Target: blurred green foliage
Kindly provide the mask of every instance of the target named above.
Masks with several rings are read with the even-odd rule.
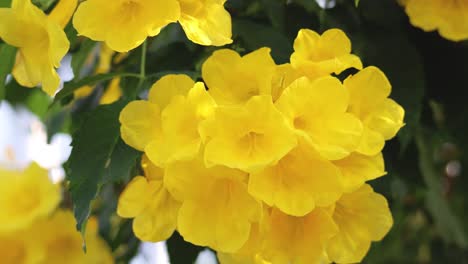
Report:
[[[287,62],[292,51],[293,41],[299,29],[308,28],[321,32],[336,27],[345,31],[352,40],[354,53],[358,54],[366,66],[375,65],[385,72],[393,86],[392,97],[406,109],[406,125],[397,138],[387,144],[384,152],[388,175],[373,182],[374,189],[388,197],[395,223],[388,236],[381,243],[374,243],[364,263],[468,263],[468,196],[466,192],[468,177],[466,170],[468,163],[468,106],[466,94],[468,70],[468,42],[453,43],[442,38],[436,33],[427,33],[411,26],[405,13],[395,0],[338,0],[335,8],[323,10],[312,0],[228,0],[226,6],[232,16],[234,41],[229,47],[244,54],[263,46],[271,47],[272,55],[277,63]],[[50,134],[60,131],[74,133],[76,146],[68,164],[68,169],[72,198],[75,202],[75,213],[80,219],[80,228],[91,211],[99,215],[102,233],[122,263],[126,263],[135,254],[139,241],[131,234],[131,221],[115,219],[115,205],[118,195],[130,176],[138,172],[139,154],[123,144],[118,135],[117,111],[125,101],[135,99],[149,88],[154,81],[168,73],[186,73],[196,79],[200,79],[200,69],[203,62],[217,48],[198,46],[187,40],[179,25],[171,24],[156,37],[148,40],[145,79],[139,82],[141,47],[131,52],[121,61],[112,65],[112,73],[89,77],[93,69],[83,69],[86,59],[96,49],[97,43],[77,37],[71,25],[65,29],[71,41],[72,65],[76,80],[66,83],[53,102],[38,89],[23,89],[13,80],[5,88],[5,98],[13,103],[25,104],[47,124]],[[201,248],[189,245],[176,234],[168,242],[171,259],[176,264],[193,262]],[[124,98],[109,106],[96,106],[109,79],[121,75]],[[5,44],[0,44],[0,79],[11,69],[11,54]],[[97,84],[89,97],[73,102],[73,92],[81,86]],[[47,11],[55,2],[51,0],[37,0],[37,5]],[[0,0],[0,6],[7,6],[9,1]],[[91,203],[97,194],[99,199]]]

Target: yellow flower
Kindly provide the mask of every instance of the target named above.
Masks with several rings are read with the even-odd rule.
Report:
[[[288,63],[276,66],[276,70],[273,76],[272,83],[271,94],[274,102],[281,96],[283,92],[292,82],[301,77],[302,77],[302,73],[294,68],[293,68],[291,64]]]
[[[345,192],[350,192],[355,190],[363,185],[367,181],[375,179],[382,176],[386,174],[384,166],[384,161],[382,153],[372,156],[367,156],[354,152],[345,158],[333,162],[340,170],[343,175],[342,180],[344,187]]]
[[[313,79],[319,77],[328,75],[332,73],[338,74],[347,69],[352,67],[358,69],[362,69],[362,64],[360,60],[356,55],[350,54],[351,50],[351,42],[342,30],[336,29],[331,29],[324,32],[321,36],[312,30],[306,29],[301,29],[298,34],[294,42],[294,52],[291,56],[290,60],[293,67],[303,72],[303,74]]]
[[[356,151],[363,154],[371,156],[378,154],[384,146],[386,140],[392,139],[403,125],[404,113],[404,109],[394,101],[388,97],[391,92],[391,85],[384,74],[378,68],[370,66],[360,71],[356,74],[347,78],[344,82],[345,87],[349,90],[350,95],[349,112],[358,117],[362,122],[364,126],[362,139]]]
[[[233,253],[227,253],[218,251],[217,255],[219,260],[221,264],[272,264],[264,260],[260,254],[263,247],[265,233],[268,229],[267,227],[269,223],[267,221],[267,217],[266,217],[269,213],[268,209],[263,205],[263,211],[259,222],[253,223],[250,230],[249,238],[241,248],[237,251]]]
[[[265,235],[265,244],[261,256],[272,263],[277,264],[311,264],[320,263],[324,258],[324,254],[327,243],[338,231],[337,227],[330,216],[327,211],[321,208],[317,208],[310,213],[302,217],[296,217],[285,214],[276,209],[272,209],[271,215],[269,217],[269,230]]]
[[[202,145],[202,139],[198,130],[200,122],[211,116],[213,113],[215,105],[214,101],[206,90],[204,84],[200,82],[195,84],[186,96],[179,95],[174,97],[171,101],[164,109],[161,114],[161,136],[155,139],[145,148],[145,152],[152,161],[158,166],[165,167],[168,163],[179,160],[188,160],[198,155]]]
[[[399,1],[405,6],[405,10],[410,20],[411,24],[424,30],[425,31],[432,31],[437,30],[442,37],[454,41],[459,41],[468,39],[468,4],[466,1],[454,0],[406,0],[404,1]]]
[[[252,96],[259,95],[271,95],[272,79],[276,69],[276,65],[271,57],[269,48],[261,48],[242,57],[233,50],[224,49],[216,51],[206,60],[202,67],[202,76],[209,90],[209,92],[216,102],[221,105],[240,104],[247,102]]]
[[[79,6],[74,18],[74,26],[80,34],[97,41],[104,41],[111,49],[121,52],[128,51],[137,47],[148,37],[158,35],[161,29],[170,23],[179,21],[188,38],[196,44],[221,46],[232,42],[231,35],[231,17],[224,7],[225,0],[120,0],[112,1],[110,5],[107,0],[88,0]]]
[[[78,4],[78,0],[58,0],[55,6],[48,16],[51,20],[55,21],[61,28],[65,28],[68,23],[73,15],[74,12]]]
[[[392,217],[387,202],[383,196],[374,192],[372,188],[366,184],[356,191],[352,193],[343,195],[337,203],[333,215],[333,220],[337,225],[339,230],[338,234],[331,239],[327,249],[327,253],[330,260],[337,263],[353,263],[360,262],[364,257],[369,249],[371,242],[380,240],[386,235],[393,224]]]
[[[167,75],[154,84],[149,93],[149,101],[133,101],[124,108],[120,114],[121,134],[124,141],[131,146],[146,153],[151,161],[161,167],[165,167],[167,163],[177,160],[191,159],[199,153],[202,141],[198,128],[200,122],[212,114],[215,104],[202,83],[195,83],[186,75]]]
[[[161,168],[157,167],[153,164],[144,156],[142,160],[142,167],[144,168],[146,177],[140,176],[135,177],[127,186],[119,198],[117,212],[119,216],[126,218],[134,218],[133,225],[133,231],[138,238],[144,241],[149,241],[156,242],[168,239],[172,234],[176,228],[178,211],[181,204],[175,200],[167,190],[163,183],[164,172]]]
[[[93,86],[85,85],[74,91],[74,97],[75,99],[79,99],[87,97],[93,92],[94,88]]]
[[[226,0],[179,0],[181,11],[179,22],[184,30],[188,38],[195,43],[203,45],[208,45],[221,46],[232,42],[231,35],[232,35],[231,28],[231,18],[229,13],[225,10],[223,6]]]
[[[210,247],[223,252],[232,253],[238,251],[248,240],[252,224],[260,219],[261,213],[261,204],[248,194],[246,180],[247,174],[241,171],[221,166],[206,168],[201,158],[190,161],[175,162],[168,165],[164,181],[169,190],[182,204],[178,216],[178,230],[185,240],[197,245]]]
[[[176,95],[180,95],[185,96],[194,85],[194,81],[187,76],[183,75],[167,75],[156,82],[152,87],[149,94],[149,101],[140,100],[129,103],[122,111],[120,115],[121,131],[121,136],[126,143],[136,149],[143,151],[148,144],[156,138],[161,136],[161,110],[167,106]]]
[[[309,213],[317,206],[328,206],[333,204],[341,196],[342,190],[341,175],[339,170],[329,161],[323,159],[312,149],[304,144],[299,144],[296,148],[291,151],[274,165],[256,173],[252,173],[249,178],[249,192],[255,197],[263,201],[270,206],[275,206],[285,213],[294,216],[303,216]]]
[[[112,64],[112,59],[115,52],[104,43],[100,46],[99,61],[99,62],[96,69],[96,73],[106,73],[110,71]]]
[[[158,34],[163,27],[170,23],[175,22],[180,18],[180,9],[178,1],[174,0],[116,0],[112,1],[104,0],[87,0],[80,4],[74,16],[73,23],[79,34],[90,38],[96,41],[103,41],[112,49],[119,52],[125,52],[135,48],[145,41],[148,36],[154,36]]]
[[[217,256],[221,264],[272,264],[271,262],[265,261],[260,255],[256,255],[250,256],[252,255],[239,256],[234,254],[218,253]]]
[[[362,123],[354,116],[346,112],[349,102],[349,94],[338,79],[328,76],[312,81],[306,77],[299,78],[284,90],[280,98],[276,101],[276,105],[286,118],[291,127],[326,159],[333,160],[341,159],[345,157],[355,150],[359,143],[362,135]]]
[[[100,105],[106,104],[110,104],[118,100],[119,100],[122,95],[122,91],[120,87],[120,78],[114,78],[110,83],[107,88],[104,92],[100,100]]]
[[[54,210],[60,201],[60,195],[59,186],[52,183],[48,177],[48,172],[35,164],[31,164],[25,171],[6,171],[0,168],[0,233],[15,231],[26,228],[38,219],[46,216]]]
[[[278,161],[292,149],[296,146],[297,141],[293,131],[287,124],[280,112],[276,109],[271,100],[271,96],[253,96],[245,105],[239,106],[226,106],[217,108],[213,118],[208,120],[202,124],[201,131],[206,143],[205,148],[205,161],[208,166],[217,165],[217,164],[250,172],[260,171],[265,167]]]
[[[42,250],[43,259],[35,263],[46,264],[60,264],[64,263],[77,264],[87,263],[98,264],[112,264],[114,261],[109,248],[105,242],[98,236],[96,219],[92,218],[88,221],[85,237],[87,245],[87,250],[85,254],[83,251],[83,240],[79,232],[76,231],[75,224],[75,220],[71,211],[61,210],[57,210],[50,219],[43,219],[34,224],[28,232],[31,237],[35,239],[35,243],[39,244]]]
[[[6,234],[0,234],[0,254],[2,263],[35,264],[40,262],[44,255],[42,251],[38,242],[31,238],[31,235],[23,231],[19,232],[15,232]]]
[[[119,119],[121,126],[120,130],[121,132],[121,136],[125,143],[138,150],[144,151],[146,146],[157,137],[159,137],[161,133],[160,114],[160,109],[158,105],[147,101],[139,100],[130,102],[121,112]]]
[[[64,21],[68,21],[67,12],[60,14],[52,12],[54,15],[48,18],[39,8],[35,6],[28,0],[12,0],[12,8],[0,8],[0,16],[2,19],[0,23],[0,38],[9,44],[18,48],[16,62],[13,72],[13,76],[22,86],[29,87],[34,87],[41,84],[44,91],[50,95],[54,94],[60,83],[60,79],[55,69],[60,66],[60,62],[67,52],[69,48],[69,42],[61,26],[64,26]],[[56,6],[62,10],[70,8],[74,9],[74,5],[66,5],[66,8],[59,4]]]

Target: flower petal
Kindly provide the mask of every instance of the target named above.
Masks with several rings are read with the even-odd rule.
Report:
[[[393,224],[392,217],[387,202],[383,196],[374,192],[372,188],[366,184],[356,191],[352,193],[343,195],[337,203],[333,215],[333,219],[339,228],[339,232],[336,236],[332,238],[328,246],[327,251],[330,260],[339,263],[353,263],[360,262],[368,251],[371,241],[376,241],[380,240],[386,235]]]
[[[199,1],[203,3],[201,8],[192,8],[185,3],[194,1],[180,1],[182,14],[179,21],[189,39],[195,43],[203,45],[221,46],[232,42],[231,36],[232,36],[231,16],[224,8],[222,3],[216,3],[221,1]]]
[[[176,95],[186,96],[195,83],[189,76],[181,74],[179,75],[174,74],[170,74],[163,77],[153,84],[151,88],[149,93],[148,98],[150,102],[159,105],[160,109],[164,109],[171,101]]]
[[[144,101],[133,101],[124,108],[120,114],[119,120],[121,124],[121,135],[123,140],[129,145],[138,150],[143,151],[148,144],[159,136],[161,132],[160,123],[160,113],[157,105]]]

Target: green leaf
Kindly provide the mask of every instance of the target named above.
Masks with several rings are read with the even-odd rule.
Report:
[[[77,81],[73,80],[65,83],[63,88],[57,93],[54,99],[53,104],[57,103],[66,97],[70,95],[75,91],[83,86],[88,85],[93,85],[99,82],[109,80],[115,77],[133,77],[137,78],[141,77],[137,74],[125,73],[108,73],[106,74],[100,74],[86,77]]]
[[[355,0],[355,6],[358,7],[360,0]]]
[[[363,19],[370,25],[374,26],[383,27],[391,31],[399,30],[403,33],[408,22],[407,17],[404,10],[398,3],[398,1],[392,0],[360,0],[358,9],[361,14]],[[388,39],[392,38],[388,35]],[[380,33],[383,33],[381,29]],[[355,10],[357,8],[352,8]]]
[[[71,22],[70,21],[64,29],[64,31],[70,43],[70,51],[76,50],[75,49],[75,48],[79,39],[78,36],[78,34],[76,30]]]
[[[433,145],[430,132],[420,129],[415,135],[415,139],[419,154],[419,167],[426,185],[428,189],[425,196],[426,205],[434,219],[438,230],[441,236],[448,242],[454,243],[460,247],[465,249],[468,247],[464,231],[458,216],[454,214],[446,198],[443,197],[443,189],[440,172],[433,162]]]
[[[48,112],[48,105],[49,105],[51,101],[51,97],[44,92],[40,89],[31,89],[31,94],[27,97],[26,102],[25,102],[29,110],[43,120]]]
[[[247,48],[251,50],[255,50],[262,47],[271,47],[271,54],[277,63],[283,63],[288,62],[290,56],[293,51],[292,44],[292,40],[290,41],[287,37],[271,27],[264,25],[255,23],[248,20],[238,19],[233,19],[233,34],[241,38],[247,47]]]
[[[181,264],[194,263],[199,253],[205,248],[197,246],[192,244],[185,241],[177,232],[176,232],[166,241],[171,264]]]
[[[11,7],[11,1],[13,0],[0,0],[0,8],[6,8]]]
[[[262,0],[262,3],[271,22],[274,28],[275,28],[281,32],[283,32],[285,28],[285,8],[286,6],[283,0]]]
[[[119,139],[120,130],[120,125],[118,120],[120,112],[127,102],[125,101],[119,101],[113,104],[100,106],[90,112],[87,119],[85,119],[80,128],[73,134],[72,151],[68,163],[68,173],[69,187],[72,199],[74,213],[77,223],[77,229],[85,234],[85,225],[90,214],[90,209],[91,203],[96,197],[104,179],[104,175],[109,166],[113,151]]]
[[[5,84],[7,75],[10,74],[14,65],[16,57],[16,53],[17,49],[7,44],[1,44],[0,47],[0,62],[1,60],[0,67],[0,100],[4,99],[5,98],[6,90],[5,92],[6,87]]]
[[[293,2],[298,4],[305,8],[308,12],[315,13],[317,13],[321,11],[321,9],[319,5],[318,5],[316,1],[306,0],[293,0]]]
[[[32,3],[37,6],[43,10],[47,10],[54,4],[55,0],[32,0]]]
[[[81,44],[79,50],[75,53],[72,56],[71,66],[75,77],[79,78],[81,76],[81,72],[82,68],[90,53],[93,49],[95,46],[96,42],[89,39],[85,39]]]
[[[104,175],[104,183],[117,182],[126,182],[130,179],[132,170],[135,166],[138,158],[141,154],[140,152],[132,148],[124,143],[122,139],[119,139],[114,149],[110,158],[110,163]]]

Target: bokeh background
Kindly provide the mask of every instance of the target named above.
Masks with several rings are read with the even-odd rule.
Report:
[[[468,127],[468,42],[451,42],[439,36],[437,32],[425,32],[412,26],[402,7],[394,0],[361,0],[356,8],[355,0],[318,1],[310,0],[227,0],[226,7],[233,17],[234,43],[229,47],[244,54],[263,46],[271,47],[273,57],[278,64],[287,62],[292,51],[292,43],[299,29],[308,28],[320,32],[336,27],[345,31],[352,41],[354,53],[361,57],[365,66],[374,65],[382,69],[393,85],[392,97],[406,109],[405,126],[397,137],[386,145],[384,152],[388,175],[371,182],[375,189],[387,197],[394,217],[394,227],[381,243],[374,243],[364,263],[468,263],[468,177],[467,173]],[[7,86],[6,101],[0,105],[0,163],[11,165],[13,150],[16,163],[34,160],[50,170],[51,176],[58,181],[64,177],[65,172],[62,166],[69,154],[70,136],[90,110],[96,107],[107,83],[103,82],[84,98],[78,100],[72,96],[63,97],[61,102],[50,107],[51,99],[38,89],[24,89],[11,79]],[[216,263],[214,255],[209,251],[187,244],[176,234],[165,244],[141,244],[131,232],[131,221],[119,219],[115,214],[117,197],[124,185],[103,185],[100,199],[94,205],[94,211],[100,218],[100,233],[108,241],[120,263],[169,263],[192,263],[198,258],[197,263]],[[173,24],[165,28],[159,36],[150,40],[148,44],[147,71],[155,78],[146,80],[143,91],[161,76],[173,72],[182,72],[199,79],[200,65],[217,47],[200,47],[187,40],[179,25]],[[73,39],[71,49],[72,56],[65,57],[60,73],[64,81],[72,80],[73,74],[84,75],[95,69],[99,54],[99,45],[89,40]],[[139,52],[132,52],[113,66],[115,70],[139,71]],[[122,79],[121,86],[123,94],[131,92],[136,80]],[[36,4],[46,10],[54,4],[54,0],[35,0]],[[83,70],[76,69],[84,65]]]

